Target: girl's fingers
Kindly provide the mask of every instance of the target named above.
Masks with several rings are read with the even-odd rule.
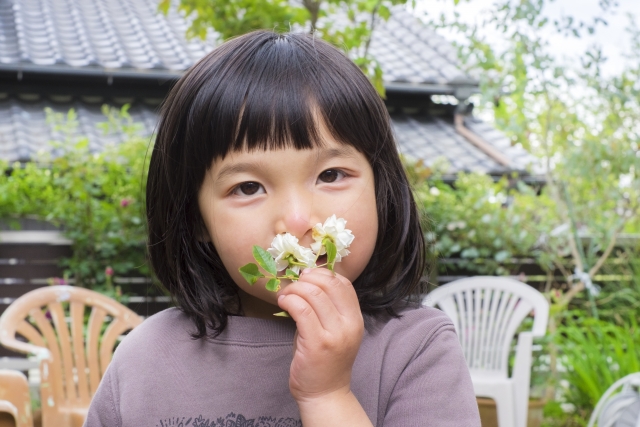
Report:
[[[286,287],[281,293],[281,295],[297,295],[311,306],[324,329],[328,331],[332,331],[340,327],[341,319],[342,316],[329,296],[321,287],[303,279]]]
[[[326,292],[340,314],[348,317],[361,315],[359,304],[355,290],[349,280],[338,274],[335,274],[326,269],[318,268],[302,274],[300,277],[300,281],[308,282],[320,287]]]
[[[278,300],[279,307],[287,311],[296,323],[298,333],[303,338],[308,338],[318,336],[323,330],[322,326],[316,314],[310,304],[306,302],[303,298],[295,294],[290,294],[288,295],[279,295]]]

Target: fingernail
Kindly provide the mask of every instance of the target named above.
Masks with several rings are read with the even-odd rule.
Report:
[[[285,298],[285,295],[279,295],[278,297],[278,301],[280,301]]]
[[[306,274],[311,272],[313,270],[310,268],[305,268],[302,272],[302,274]]]

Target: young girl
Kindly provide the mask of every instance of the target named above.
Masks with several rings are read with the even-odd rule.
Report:
[[[397,152],[386,107],[363,73],[339,51],[308,34],[279,35],[261,30],[224,43],[191,68],[174,87],[163,105],[146,188],[150,259],[158,279],[174,297],[177,307],[155,314],[128,335],[116,351],[89,409],[86,426],[192,426],[196,427],[431,426],[472,427],[481,425],[471,382],[452,323],[441,311],[419,306],[425,254],[417,210]],[[253,260],[252,245],[268,248],[275,235],[290,232],[307,248],[312,242],[312,227],[334,214],[345,219],[354,236],[349,255],[335,265],[335,274],[324,268],[305,269],[297,282],[283,281],[279,292],[266,291],[263,278],[251,287],[237,270]],[[285,309],[292,318],[272,316]]]

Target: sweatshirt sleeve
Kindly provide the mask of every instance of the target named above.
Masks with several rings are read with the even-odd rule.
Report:
[[[387,427],[406,426],[461,427],[480,427],[480,418],[471,380],[457,336],[451,324],[443,326],[420,348],[401,374],[393,390],[385,416],[383,425]]]
[[[117,386],[114,385],[114,381],[112,373],[116,370],[112,362],[107,369],[90,404],[85,422],[83,427],[122,427],[119,411],[119,405],[116,398],[117,394]]]

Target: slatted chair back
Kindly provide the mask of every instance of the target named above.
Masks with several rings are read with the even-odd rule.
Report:
[[[83,288],[68,286],[49,286],[32,291],[15,300],[0,317],[0,344],[14,351],[36,355],[40,361],[43,427],[74,425],[79,421],[69,421],[85,412],[111,359],[120,335],[142,323],[142,318],[123,305],[99,293]]]
[[[438,306],[451,318],[457,332],[469,369],[476,372],[480,371],[506,378],[508,374],[508,359],[514,334],[527,315],[534,311],[532,334],[535,338],[544,336],[546,330],[549,307],[548,303],[542,294],[528,285],[519,281],[504,277],[477,276],[458,280],[435,289],[428,294],[423,301],[425,305]]]

